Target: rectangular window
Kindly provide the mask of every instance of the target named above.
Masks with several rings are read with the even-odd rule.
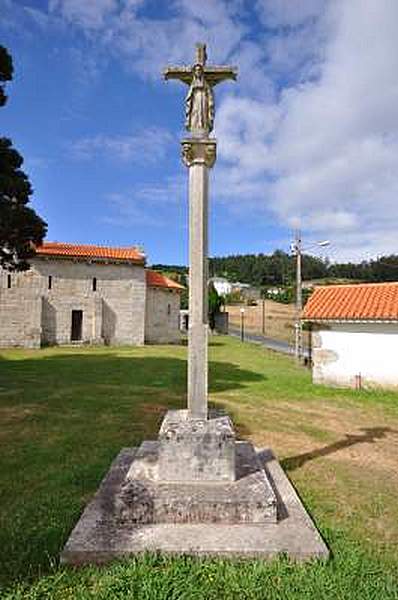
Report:
[[[97,279],[94,277],[92,281],[92,290],[94,293],[97,289]]]
[[[171,313],[171,306],[169,303],[167,309],[167,314],[170,315]]]
[[[11,281],[11,276],[9,273],[7,276],[7,288],[10,289],[11,287],[12,279]]]
[[[52,276],[50,276],[52,275],[48,276],[48,289],[51,290],[52,288]]]

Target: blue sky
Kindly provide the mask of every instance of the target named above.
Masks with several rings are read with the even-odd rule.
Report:
[[[0,0],[0,43],[8,47],[14,57],[15,79],[8,87],[9,103],[0,111],[1,134],[9,136],[25,158],[25,167],[35,190],[32,204],[49,224],[48,240],[117,245],[143,245],[150,262],[185,263],[187,259],[187,173],[179,158],[179,141],[183,135],[183,100],[186,91],[181,83],[161,81],[161,69],[168,63],[191,63],[196,41],[207,42],[209,62],[238,65],[239,81],[216,87],[216,135],[219,141],[218,158],[211,180],[210,255],[271,251],[278,247],[288,250],[293,228],[301,226],[305,241],[331,239],[329,258],[361,260],[380,254],[397,252],[398,184],[398,2],[391,0],[241,0]]]

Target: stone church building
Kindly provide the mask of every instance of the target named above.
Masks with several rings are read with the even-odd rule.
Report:
[[[36,348],[47,345],[62,344],[78,344],[141,345],[145,343],[175,343],[180,339],[179,326],[180,294],[182,286],[161,274],[145,268],[146,256],[135,247],[120,248],[47,242],[36,249],[36,256],[30,260],[31,268],[26,272],[12,273],[0,269],[0,347],[17,346]]]

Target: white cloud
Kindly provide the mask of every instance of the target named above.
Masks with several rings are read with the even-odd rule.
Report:
[[[278,35],[270,36],[266,38],[266,49],[269,60],[267,66],[271,73],[286,78],[290,85],[295,82],[300,82],[319,77],[320,70],[324,56],[322,50],[324,48],[326,32],[323,26],[323,21],[319,21],[315,23],[311,22],[300,28],[286,31]]]
[[[173,139],[171,133],[164,129],[152,127],[129,135],[111,135],[99,134],[95,136],[86,137],[75,141],[71,144],[72,155],[76,158],[85,160],[92,159],[99,156],[125,162],[148,163],[152,163],[164,157],[168,145]]]
[[[297,27],[309,20],[313,20],[323,14],[326,6],[330,0],[257,0],[257,8],[264,24],[268,27]]]
[[[263,47],[257,43],[250,41],[242,40],[228,60],[229,64],[238,65],[238,82],[233,84],[232,88],[223,87],[224,93],[234,92],[237,86],[241,90],[245,90],[245,94],[249,94],[253,98],[268,101],[275,98],[275,86],[271,77],[269,60],[267,63],[267,55]]]
[[[53,15],[60,15],[67,21],[79,27],[90,36],[97,35],[100,43],[106,46],[114,56],[122,57],[129,68],[145,77],[159,78],[161,72],[167,63],[192,61],[195,42],[207,42],[211,48],[211,57],[213,61],[224,60],[236,47],[247,29],[239,19],[236,8],[240,3],[220,0],[173,0],[164,5],[169,11],[168,19],[144,16],[137,10],[149,4],[144,0],[60,0],[50,0],[49,8]]]
[[[57,13],[64,17],[67,21],[89,29],[97,29],[103,26],[107,17],[118,8],[118,4],[117,0],[49,0],[49,11]]]
[[[292,226],[298,222],[312,235],[323,234],[339,242],[341,255],[348,255],[353,249],[377,253],[397,251],[395,227],[398,219],[398,53],[396,26],[398,19],[398,4],[390,0],[353,0],[349,2],[335,1],[324,18],[330,28],[324,46],[318,47],[318,55],[322,57],[318,79],[304,81],[284,90],[279,101],[271,106],[255,102],[250,98],[226,98],[220,107],[217,124],[221,158],[224,162],[223,179],[230,177],[239,193],[234,194],[232,186],[220,186],[220,194],[224,188],[242,206],[246,199],[262,210],[271,210],[283,224]],[[288,22],[297,23],[299,16],[290,14]]]
[[[156,227],[163,227],[165,223],[172,219],[174,224],[176,218],[174,210],[179,211],[187,191],[185,178],[181,177],[174,178],[165,178],[163,182],[147,183],[122,192],[112,192],[106,196],[109,212],[100,220],[109,224],[122,227],[137,225]]]
[[[158,206],[162,205],[169,206],[181,203],[182,201],[186,200],[187,192],[187,184],[186,177],[179,175],[181,176],[168,177],[162,182],[158,182],[144,185],[134,191],[134,197],[149,204]]]
[[[141,205],[137,203],[133,193],[118,193],[114,192],[107,196],[108,205],[110,209],[110,213],[100,218],[101,222],[120,227],[143,226],[153,227],[162,223]]]
[[[24,6],[23,8],[26,14],[30,16],[30,17],[37,25],[43,29],[47,28],[49,24],[49,18],[48,14],[40,10],[28,6]]]

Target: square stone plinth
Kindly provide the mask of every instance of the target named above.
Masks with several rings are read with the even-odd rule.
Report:
[[[167,413],[164,419],[159,432],[159,475],[162,480],[170,482],[194,482],[235,481],[235,436],[231,419],[226,415],[210,414],[208,419],[191,419],[187,410],[172,410]]]
[[[282,553],[296,560],[307,560],[313,558],[328,558],[329,551],[285,474],[270,450],[257,452],[257,456],[278,498],[278,523],[246,524],[197,523],[191,524],[164,523],[160,524],[141,524],[125,522],[118,517],[115,509],[137,449],[131,448],[122,450],[112,465],[93,500],[89,503],[71,535],[61,555],[61,562],[74,565],[106,562],[116,558],[125,557],[149,551],[175,554],[206,555],[246,558],[270,558]]]
[[[247,442],[236,442],[236,477],[234,481],[224,481],[172,482],[162,480],[162,472],[157,458],[161,449],[160,442],[146,442],[142,444],[136,454],[114,506],[115,514],[121,522],[138,524],[159,523],[221,523],[225,524],[250,523],[277,523],[277,498],[252,445]]]

